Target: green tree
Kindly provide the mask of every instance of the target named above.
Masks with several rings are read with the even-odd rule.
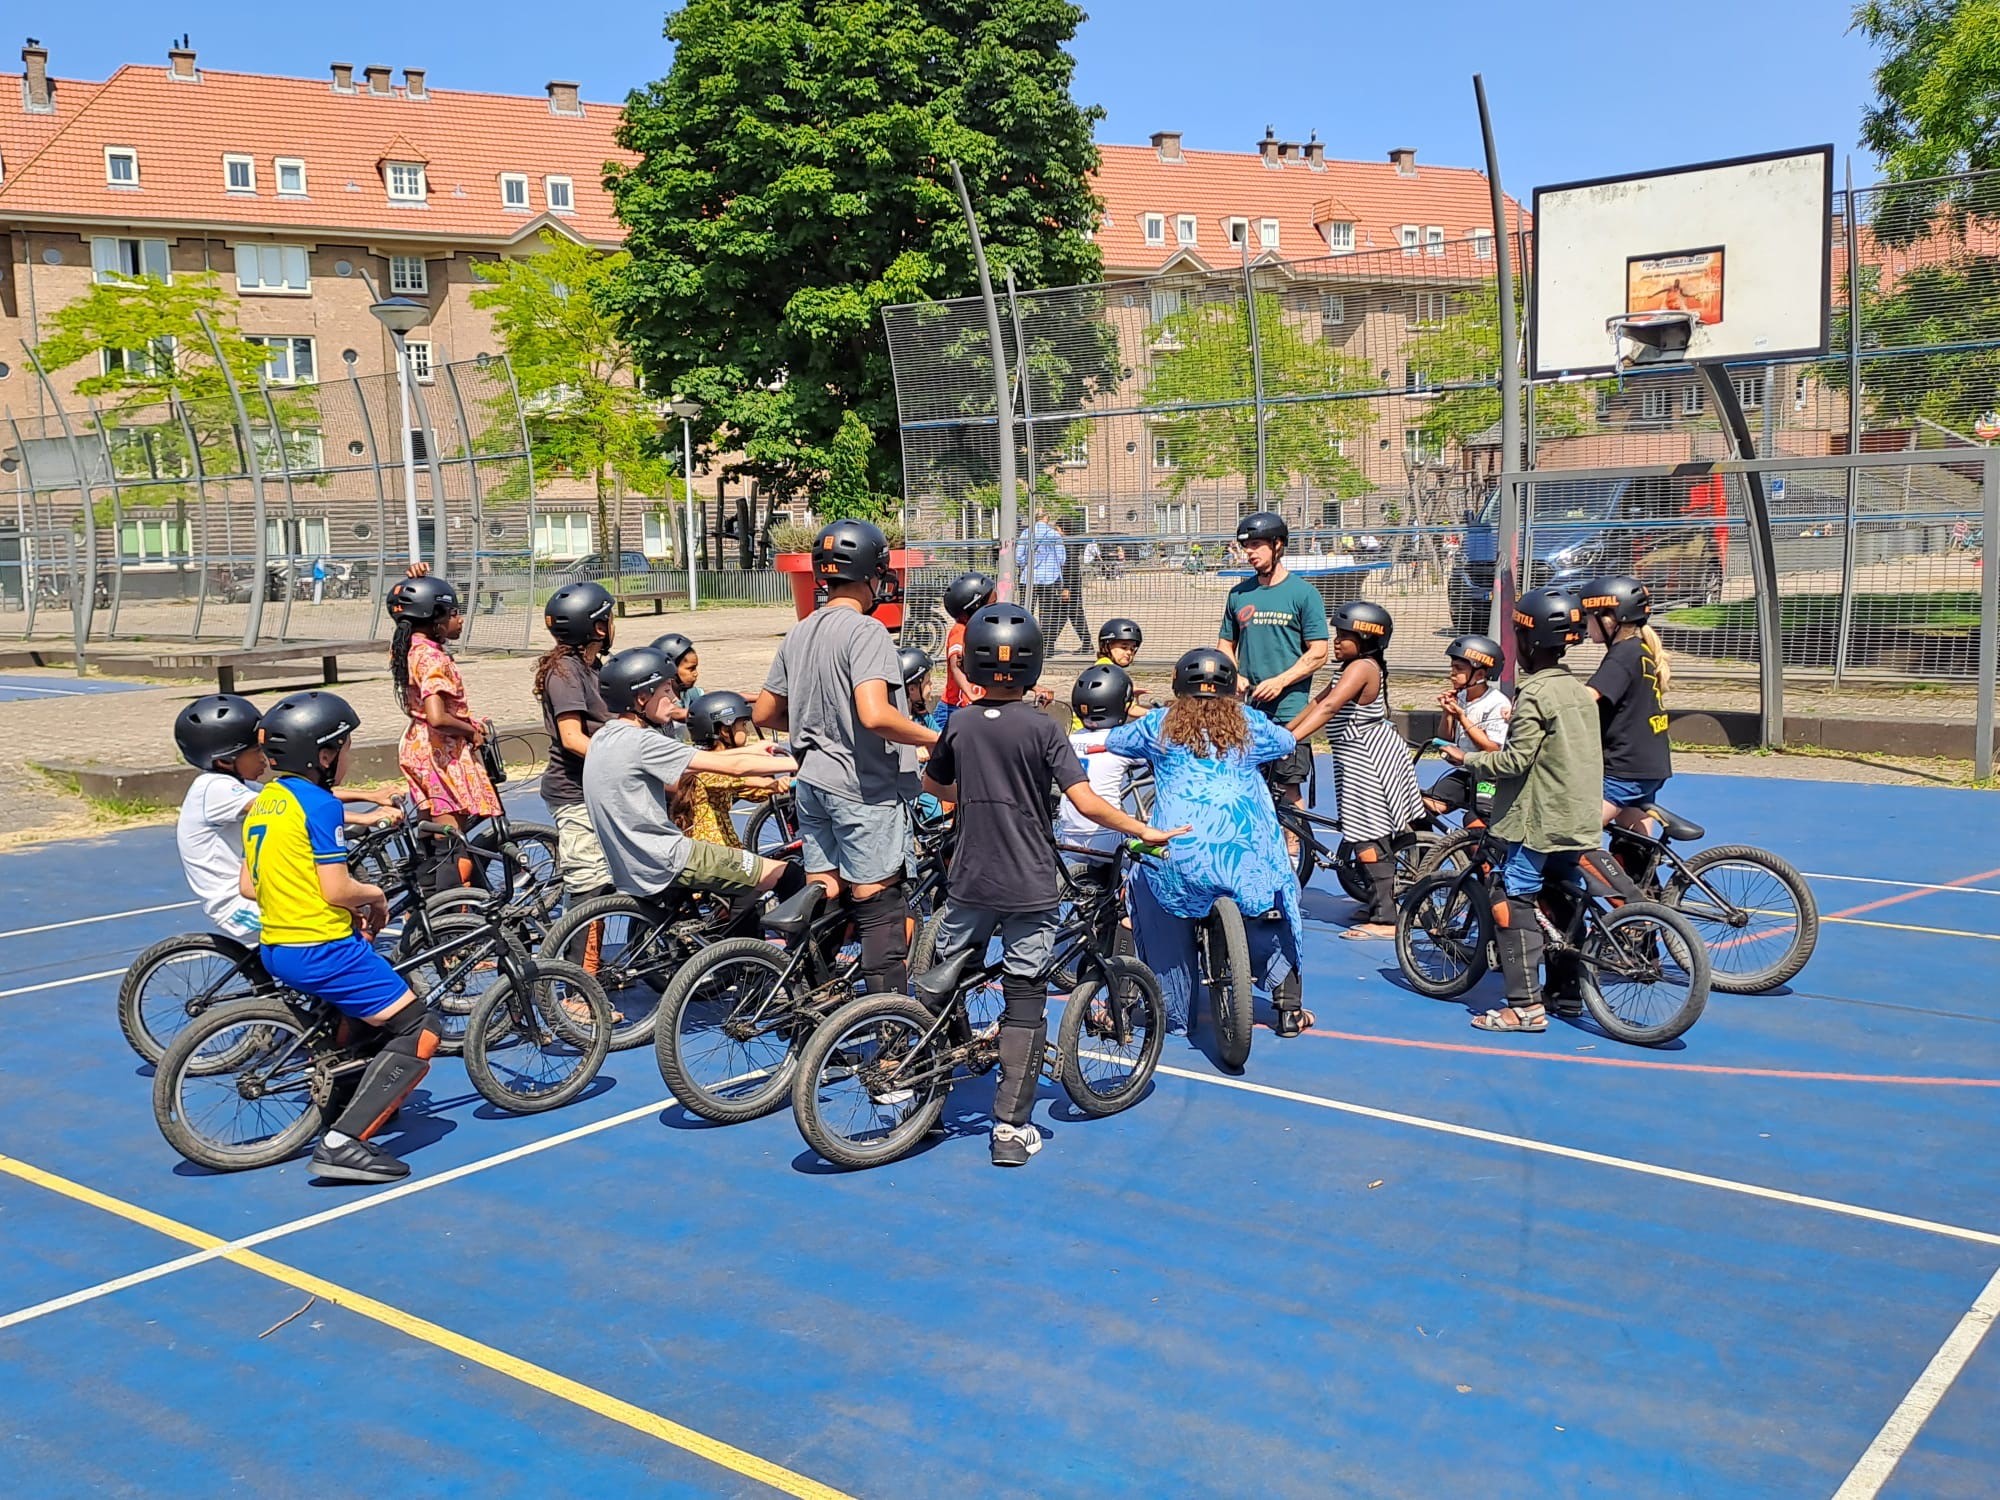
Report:
[[[1153,368],[1141,399],[1146,407],[1166,412],[1150,419],[1166,438],[1172,466],[1164,487],[1177,498],[1191,480],[1237,476],[1253,491],[1257,475],[1257,438],[1253,396],[1250,326],[1244,299],[1232,297],[1182,307],[1148,329]],[[1333,349],[1286,316],[1277,294],[1259,291],[1255,301],[1265,407],[1266,478],[1271,489],[1281,493],[1294,477],[1312,482],[1330,498],[1353,496],[1367,488],[1364,473],[1341,452],[1346,442],[1361,438],[1375,418],[1366,400],[1287,400],[1369,388],[1373,382],[1366,362]]]
[[[1405,360],[1425,388],[1439,388],[1424,403],[1415,420],[1428,446],[1439,451],[1497,432],[1501,419],[1499,298],[1495,284],[1453,294],[1449,314],[1444,324],[1417,331],[1406,344]],[[1546,437],[1572,434],[1586,429],[1593,396],[1575,382],[1539,385],[1534,392],[1537,435]]]
[[[901,493],[895,393],[881,318],[885,306],[962,295],[974,289],[972,256],[948,163],[961,163],[996,273],[1011,266],[1024,286],[1067,286],[1097,280],[1102,264],[1091,236],[1100,210],[1088,179],[1098,160],[1091,133],[1102,111],[1077,107],[1069,93],[1075,62],[1066,49],[1084,13],[1060,0],[690,0],[665,26],[676,52],[668,76],[629,97],[619,139],[640,160],[607,171],[633,260],[613,300],[647,373],[700,399],[744,456],[738,468],[784,497],[805,491],[833,468],[835,443],[851,413],[872,433],[866,485],[843,484],[851,497]],[[1096,381],[1107,372],[1092,365],[1075,378]]]
[[[620,332],[607,290],[628,267],[625,252],[605,253],[545,229],[540,252],[524,257],[474,263],[474,273],[486,284],[472,293],[472,306],[492,312],[495,329],[514,371],[534,460],[541,475],[559,471],[593,483],[599,550],[614,558],[623,546],[622,502],[628,491],[653,497],[667,493],[672,467],[663,441],[661,403],[641,387],[633,351]],[[496,489],[496,499],[527,499],[525,469]]]

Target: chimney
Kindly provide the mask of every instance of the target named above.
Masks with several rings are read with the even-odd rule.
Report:
[[[1409,177],[1417,177],[1416,152],[1414,148],[1404,147],[1398,147],[1389,149],[1387,156],[1399,175]]]
[[[555,115],[572,116],[581,116],[583,112],[579,91],[580,85],[573,81],[549,81],[546,86],[550,112]]]
[[[350,94],[355,91],[353,65],[345,62],[335,62],[331,66],[333,92]]]
[[[171,81],[192,83],[200,81],[196,65],[196,52],[191,48],[188,37],[184,34],[178,46],[170,46],[168,53],[168,76]]]
[[[1178,131],[1158,131],[1151,134],[1150,141],[1162,163],[1178,163],[1183,160],[1182,145],[1182,133]]]
[[[1301,161],[1301,147],[1299,143],[1291,142],[1281,142],[1279,149],[1280,160],[1286,163],[1295,163]]]
[[[405,98],[412,100],[423,100],[427,98],[425,86],[426,69],[419,68],[415,69],[405,67],[404,72],[404,82]]]
[[[1311,171],[1325,172],[1325,148],[1314,130],[1304,148],[1304,160]]]
[[[1258,144],[1258,150],[1266,167],[1275,169],[1280,167],[1279,152],[1280,146],[1272,126],[1267,125],[1265,136]]]
[[[369,94],[384,96],[392,95],[391,77],[392,71],[388,66],[370,65],[364,67],[363,72]]]
[[[22,82],[24,110],[29,113],[44,114],[55,113],[47,68],[48,50],[32,37],[22,51],[24,74]]]

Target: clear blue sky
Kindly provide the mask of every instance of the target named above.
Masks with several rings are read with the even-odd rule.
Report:
[[[1504,180],[1518,196],[1546,183],[1828,141],[1854,156],[1857,183],[1872,182],[1876,168],[1857,143],[1860,109],[1870,95],[1871,53],[1847,28],[1845,0],[1685,0],[1667,7],[1584,0],[1418,0],[1414,3],[1218,4],[1211,0],[1098,0],[1078,39],[1078,99],[1107,108],[1101,139],[1136,143],[1158,128],[1180,128],[1191,148],[1248,149],[1269,123],[1294,140],[1316,127],[1334,155],[1376,159],[1391,145],[1414,145],[1422,160],[1476,165],[1480,147],[1469,76],[1483,71],[1496,116]],[[33,1],[9,8],[16,25],[0,66],[16,66],[21,31],[48,44],[57,75],[102,77],[124,61],[162,63],[169,37],[187,30],[208,66],[320,76],[330,61],[428,66],[430,86],[530,93],[554,76],[581,80],[588,98],[613,99],[665,70],[670,52],[660,33],[664,8],[644,0],[574,0],[560,6],[516,0],[393,8],[316,4],[260,12],[230,0],[99,0],[89,7]],[[1682,60],[1661,82],[1647,79],[1648,63]]]

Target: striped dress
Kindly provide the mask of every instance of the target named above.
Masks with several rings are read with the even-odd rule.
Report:
[[[1386,671],[1374,702],[1365,705],[1352,701],[1337,710],[1324,728],[1334,769],[1335,798],[1344,838],[1352,843],[1386,840],[1410,827],[1422,811],[1422,799],[1409,749],[1388,718]]]

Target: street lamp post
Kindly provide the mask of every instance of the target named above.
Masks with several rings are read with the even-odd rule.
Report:
[[[411,426],[412,420],[411,376],[406,335],[429,321],[432,312],[427,305],[402,296],[389,296],[371,304],[370,311],[391,335],[396,352],[401,411],[401,442],[409,561],[414,564],[422,561]]]
[[[692,488],[692,458],[691,423],[702,414],[702,406],[693,400],[676,397],[668,403],[667,410],[680,420],[683,428],[684,496],[686,503],[687,560],[688,576],[688,606],[691,611],[698,606],[697,561],[696,553],[697,527],[696,505]]]

